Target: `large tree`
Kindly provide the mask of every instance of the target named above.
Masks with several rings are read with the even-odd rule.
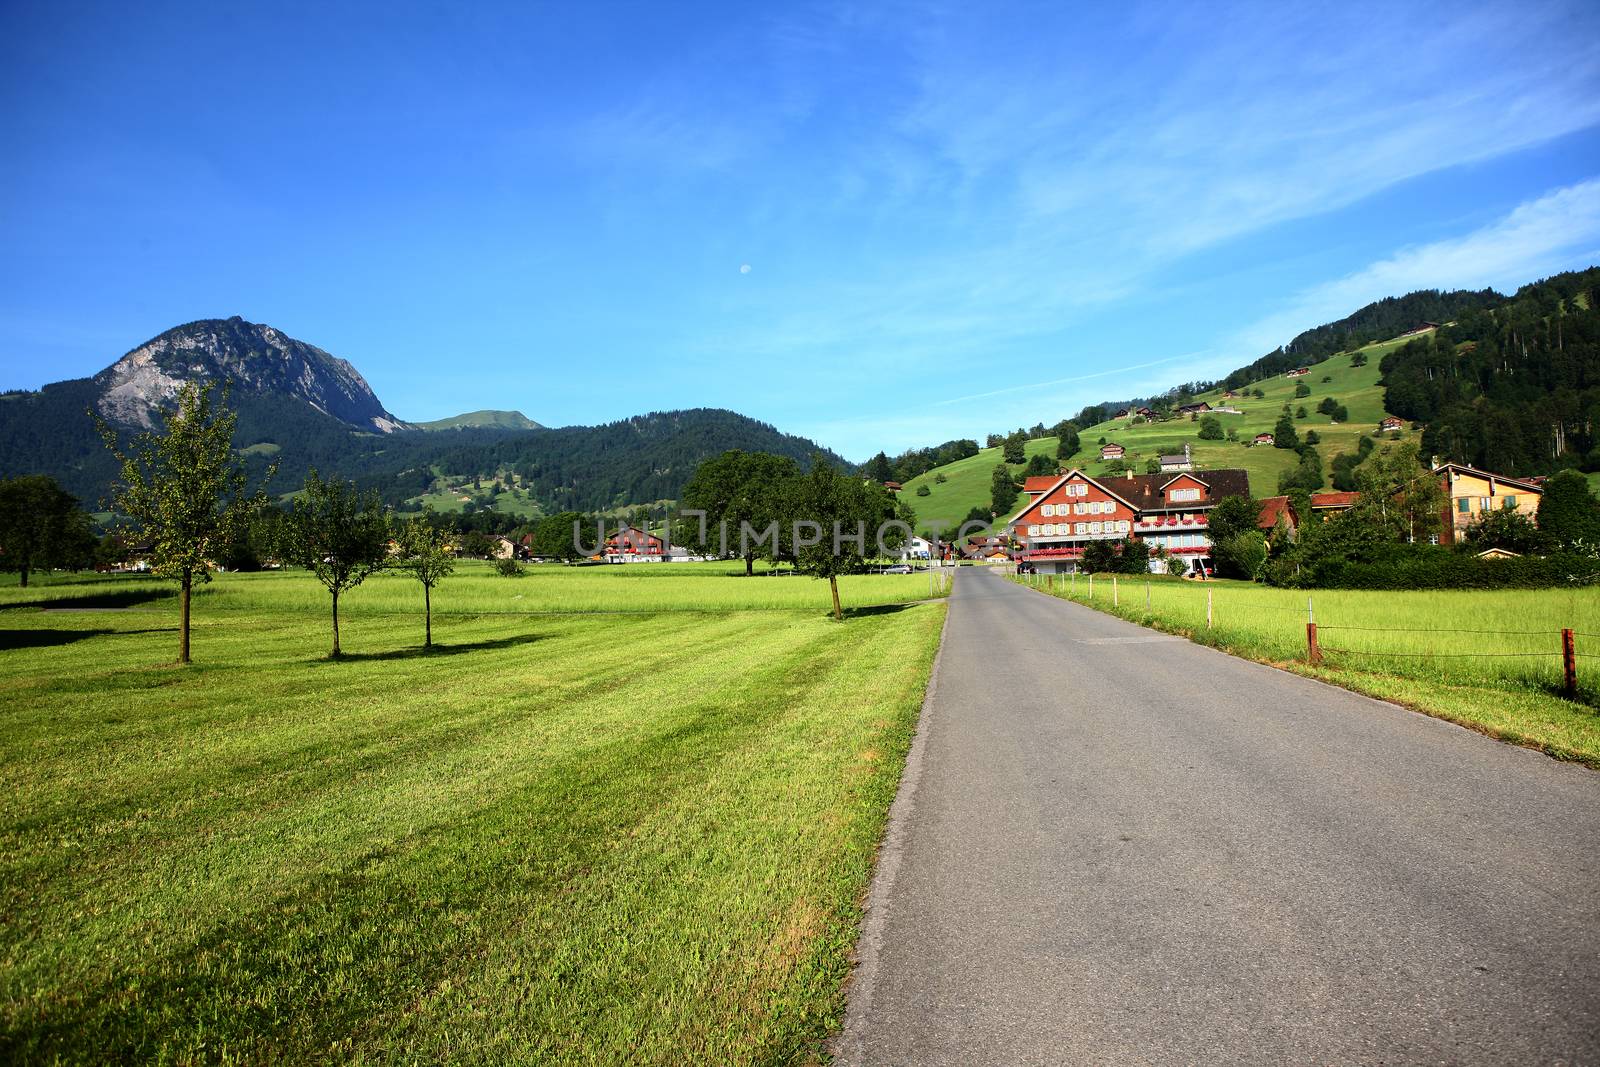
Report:
[[[375,492],[359,492],[354,484],[336,479],[323,482],[314,468],[308,472],[302,495],[296,499],[283,525],[283,555],[288,561],[310,569],[331,593],[333,638],[330,659],[341,655],[338,612],[339,596],[388,563],[390,531],[388,519]]]
[[[27,587],[31,571],[42,568],[81,567],[92,561],[96,546],[87,514],[81,510],[76,499],[66,492],[51,478],[41,475],[28,475],[0,481],[0,570],[18,573],[20,587]]]
[[[1058,440],[1056,455],[1057,460],[1066,460],[1077,454],[1081,449],[1079,430],[1076,424],[1068,420],[1063,420],[1054,427],[1052,431]]]
[[[574,511],[567,511],[548,516],[540,520],[533,533],[533,554],[544,559],[553,559],[565,562],[574,562],[584,557],[578,546],[584,523],[584,516]]]
[[[1546,480],[1536,515],[1538,526],[1543,535],[1560,548],[1570,549],[1581,541],[1593,550],[1600,546],[1600,502],[1589,488],[1586,479],[1576,471],[1564,470]]]
[[[790,529],[785,531],[798,573],[829,580],[835,620],[843,621],[838,587],[839,576],[863,572],[868,559],[875,555],[876,540],[885,523],[898,518],[894,498],[880,487],[839,471],[820,456],[814,457],[811,470],[788,481],[785,497]]]
[[[764,531],[772,522],[781,522],[783,511],[782,495],[787,482],[800,472],[792,459],[765,453],[730,450],[701,463],[683,491],[683,508],[704,511],[707,525],[707,541],[703,548],[743,556],[747,575],[753,575],[753,565],[758,552],[753,540],[740,537],[745,524],[757,532]]]
[[[424,591],[425,617],[425,648],[431,648],[431,589],[453,572],[453,561],[449,548],[449,533],[431,522],[431,516],[413,516],[400,530],[399,545],[402,565],[418,580]]]
[[[1383,450],[1370,458],[1354,472],[1360,495],[1352,511],[1375,530],[1383,531],[1393,541],[1425,541],[1440,531],[1446,499],[1439,477],[1420,462],[1417,444],[1405,442]]]
[[[113,487],[112,509],[135,520],[152,547],[152,572],[180,582],[180,631],[178,664],[190,663],[190,623],[192,590],[195,579],[209,583],[214,554],[243,534],[252,516],[266,504],[264,492],[247,493],[247,473],[231,448],[236,415],[227,406],[228,388],[224,385],[220,402],[212,406],[213,385],[187,382],[180,388],[173,408],[162,410],[160,431],[140,433],[125,450],[116,430],[92,411],[103,440],[120,464],[120,479]],[[276,469],[269,469],[262,483],[270,479]]]
[[[1015,479],[1006,464],[1002,463],[995,466],[991,480],[991,502],[993,514],[997,517],[1008,514],[1014,504],[1020,490]]]

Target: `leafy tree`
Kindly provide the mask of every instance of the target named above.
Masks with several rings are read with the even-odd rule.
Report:
[[[1130,535],[1118,543],[1114,568],[1121,573],[1137,575],[1148,573],[1151,555],[1150,548],[1145,542]]]
[[[1214,556],[1220,569],[1233,576],[1253,579],[1258,575],[1268,556],[1268,544],[1266,536],[1259,530],[1253,529],[1215,542]]]
[[[787,513],[792,517],[792,531],[803,523],[811,523],[821,530],[817,544],[803,545],[798,537],[792,539],[790,547],[798,573],[829,580],[835,620],[843,621],[838,589],[838,577],[862,572],[873,549],[873,540],[881,524],[897,515],[894,500],[881,487],[865,483],[861,479],[843,474],[820,456],[815,457],[810,471],[790,479],[785,491]],[[853,540],[859,532],[865,543]]]
[[[163,410],[161,431],[140,433],[125,452],[114,428],[93,412],[101,437],[120,465],[120,479],[113,487],[112,509],[130,517],[140,526],[153,551],[152,572],[180,582],[180,630],[178,664],[190,663],[190,624],[193,582],[210,582],[211,554],[237,537],[266,502],[263,491],[248,495],[246,469],[235,459],[232,442],[236,416],[227,406],[229,391],[224,385],[220,402],[212,408],[213,386],[187,382],[178,390],[174,408]]]
[[[1005,439],[1003,449],[1003,458],[1006,463],[1015,465],[1024,463],[1027,457],[1025,447],[1028,438],[1024,432],[1020,430],[1011,434]]]
[[[728,549],[735,552],[742,542],[740,531],[746,522],[754,530],[761,531],[782,518],[782,498],[785,486],[800,470],[794,460],[765,453],[732,450],[701,463],[685,487],[682,502],[685,508],[701,510],[706,513],[709,544],[704,549],[721,548],[724,543],[718,530],[726,524]],[[746,545],[743,555],[747,576],[752,575],[757,549],[753,543]]]
[[[1286,493],[1294,489],[1301,489],[1309,493],[1321,489],[1324,483],[1324,474],[1320,454],[1308,443],[1301,447],[1298,463],[1295,468],[1280,475],[1278,486],[1279,493]]]
[[[1512,508],[1500,508],[1484,512],[1464,533],[1464,543],[1477,551],[1498,548],[1522,554],[1538,554],[1546,550],[1551,539],[1527,516]]]
[[[1088,573],[1103,573],[1116,569],[1117,555],[1113,542],[1107,539],[1091,540],[1085,547],[1081,560],[1081,568]]]
[[[1030,457],[1023,473],[1027,476],[1047,476],[1056,474],[1059,466],[1044,453],[1039,453]]]
[[[942,472],[935,472],[934,481],[935,484],[945,484],[948,480],[947,476]]]
[[[1207,514],[1207,529],[1210,539],[1215,542],[1257,529],[1261,507],[1254,498],[1247,495],[1223,497]]]
[[[1367,365],[1368,361],[1368,355],[1364,352],[1359,351],[1352,354],[1350,361],[1350,367],[1362,367]]]
[[[1425,541],[1440,530],[1446,498],[1438,477],[1420,462],[1417,443],[1406,442],[1372,456],[1357,470],[1355,476],[1360,498],[1349,514],[1364,522],[1390,541]]]
[[[339,596],[387,564],[390,533],[389,524],[375,491],[359,492],[353,483],[337,480],[323,481],[314,469],[308,472],[303,494],[295,500],[283,528],[284,558],[311,571],[331,593],[333,638],[330,659],[341,655],[338,613]]]
[[[1314,446],[1321,443],[1321,438],[1319,433],[1315,429],[1307,431],[1302,442],[1307,446]]]
[[[1308,417],[1308,410],[1303,404],[1295,410],[1295,417],[1299,419],[1304,419]]]
[[[1349,421],[1349,414],[1347,408],[1342,404],[1338,404],[1330,414],[1331,421],[1338,423],[1344,423]]]
[[[1311,390],[1309,386],[1305,381],[1301,380],[1296,385],[1294,395],[1298,399],[1307,397],[1311,395]]]
[[[990,448],[1001,447],[1005,442],[1005,436],[1000,434],[990,434],[986,436],[985,447]]]
[[[1226,439],[1230,442],[1237,442],[1239,438],[1238,429],[1231,427],[1226,430]]]
[[[1198,438],[1204,440],[1223,440],[1225,435],[1221,421],[1213,416],[1207,415],[1199,420]]]
[[[1261,388],[1257,387],[1250,392],[1252,396],[1257,399],[1265,399],[1265,393]]]
[[[1274,427],[1274,447],[1282,449],[1298,450],[1300,445],[1298,434],[1288,407],[1286,404]]]
[[[401,563],[420,583],[424,591],[425,617],[425,637],[424,648],[431,648],[431,592],[433,587],[453,572],[453,561],[449,551],[448,533],[437,526],[428,517],[418,516],[408,520],[400,531],[399,543]]]
[[[1160,473],[1161,467],[1160,461],[1153,457],[1146,460],[1144,468],[1146,474],[1156,474]]]
[[[41,568],[70,567],[75,569],[92,563],[96,548],[88,515],[81,510],[76,499],[61,489],[54,479],[40,475],[26,475],[0,482],[0,570],[19,573],[19,585],[26,589],[31,571]]]
[[[997,516],[1008,514],[1014,505],[1020,489],[1006,464],[1002,463],[994,468],[991,480],[991,502],[993,514]]]
[[[993,512],[986,510],[980,506],[973,506],[963,518],[962,525],[969,523],[980,523],[987,526],[994,516]]]
[[[921,483],[917,488],[915,492],[918,497],[926,497],[931,495],[931,487],[926,483]]]
[[[1331,415],[1338,409],[1339,405],[1338,401],[1330,396],[1326,396],[1320,401],[1316,409],[1321,414]]]
[[[564,562],[574,562],[583,558],[578,546],[578,538],[584,525],[584,516],[575,511],[565,511],[542,518],[533,532],[533,553],[540,558],[558,560]]]
[[[1575,470],[1563,470],[1545,481],[1537,513],[1537,524],[1542,533],[1560,548],[1569,549],[1580,541],[1590,545],[1600,544],[1600,502],[1588,487],[1586,479]]]

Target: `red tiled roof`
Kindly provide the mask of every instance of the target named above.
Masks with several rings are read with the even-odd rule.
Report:
[[[1258,527],[1263,530],[1270,530],[1274,529],[1280,516],[1288,516],[1290,522],[1293,523],[1293,513],[1289,505],[1288,496],[1275,496],[1262,499],[1260,503],[1260,510],[1258,518]]]
[[[1030,476],[1025,479],[1023,488],[1026,493],[1038,493],[1045,492],[1059,480],[1060,474],[1043,476]]]
[[[1341,508],[1353,506],[1359,499],[1359,492],[1326,492],[1311,495],[1311,504],[1313,508]]]

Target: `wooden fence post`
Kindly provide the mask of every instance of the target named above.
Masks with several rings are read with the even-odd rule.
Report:
[[[1095,574],[1091,573],[1088,578],[1088,599],[1094,600],[1094,588],[1093,583]]]
[[[1207,629],[1211,629],[1213,622],[1212,590],[1207,587],[1206,594],[1206,623]]]
[[[1313,622],[1307,622],[1306,627],[1308,646],[1308,660],[1313,665],[1320,665],[1322,661],[1322,655],[1318,641],[1317,624]]]
[[[1574,632],[1572,628],[1563,628],[1562,635],[1563,674],[1565,695],[1570,699],[1576,699],[1577,693],[1576,658]]]
[[[1118,585],[1118,580],[1117,575],[1113,574],[1113,606],[1115,607],[1119,606]]]
[[[1146,607],[1148,613],[1151,608],[1151,598],[1150,583],[1147,577],[1145,582],[1146,594]]]

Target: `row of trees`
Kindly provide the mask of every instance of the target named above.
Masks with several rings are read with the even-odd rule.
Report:
[[[677,536],[680,543],[696,545],[703,553],[745,560],[746,574],[752,576],[755,559],[791,563],[798,572],[829,581],[835,618],[842,620],[837,578],[862,571],[877,554],[879,531],[886,531],[881,547],[896,550],[909,537],[916,515],[875,480],[846,473],[818,454],[804,472],[790,457],[732,450],[702,462],[683,490],[682,505],[686,509],[705,513],[680,522]]]

